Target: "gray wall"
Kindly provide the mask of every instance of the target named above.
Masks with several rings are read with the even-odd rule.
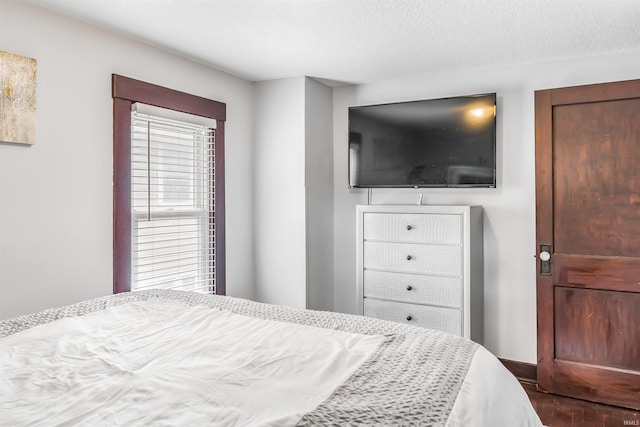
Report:
[[[255,246],[255,286],[256,298],[262,302],[295,306],[304,308],[306,304],[306,285],[305,179],[305,77],[260,82],[255,84],[255,101],[254,188],[255,208],[254,212]]]
[[[333,137],[332,89],[312,79],[306,78],[305,93],[305,151],[306,223],[307,245],[307,308],[319,310],[333,310],[333,305],[333,200]]]
[[[640,78],[640,52],[623,53],[558,61],[497,67],[421,76],[366,85],[336,88],[334,92],[334,282],[335,289],[334,302],[336,311],[356,313],[355,270],[355,205],[368,203],[367,189],[347,190],[347,108],[351,106],[496,92],[498,96],[497,135],[497,174],[498,184],[496,189],[471,189],[372,190],[372,204],[415,204],[420,193],[424,195],[423,204],[461,204],[480,205],[484,207],[484,248],[485,346],[499,357],[536,363],[535,209],[534,91],[541,89]]]
[[[259,82],[255,86],[255,142],[254,161],[255,215],[254,219],[255,243],[256,298],[263,302],[326,310],[333,309],[333,196],[332,89],[306,76]]]
[[[32,147],[0,145],[0,319],[112,293],[112,188],[113,164],[111,74],[116,73],[227,103],[226,150],[226,193],[227,283],[228,295],[253,298],[253,210],[252,151],[253,87],[251,83],[148,46],[122,38],[78,22],[20,2],[3,0],[0,16],[0,49],[37,59],[37,141]]]

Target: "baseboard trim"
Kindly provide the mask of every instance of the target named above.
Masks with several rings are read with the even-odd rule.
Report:
[[[535,385],[537,382],[537,365],[524,362],[513,361],[511,360],[499,358],[502,363],[519,381]]]

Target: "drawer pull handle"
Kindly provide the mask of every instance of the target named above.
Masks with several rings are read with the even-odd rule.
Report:
[[[406,258],[407,260],[411,260],[414,258],[410,255],[407,255]]]
[[[407,225],[406,228],[406,230],[410,231],[411,230],[414,228],[410,225]]]
[[[407,291],[411,291],[413,289],[411,285],[408,285],[406,288]]]
[[[412,320],[412,316],[410,315],[409,314],[406,318],[407,321],[411,321]]]

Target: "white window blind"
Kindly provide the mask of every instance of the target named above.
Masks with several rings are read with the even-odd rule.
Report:
[[[202,123],[201,118],[182,113],[178,116],[164,113],[163,109],[136,104],[131,114],[131,230],[132,234],[131,255],[131,290],[136,291],[154,288],[175,289],[215,293],[215,215],[214,196],[215,186],[213,169],[215,163],[214,140],[215,134],[214,123]]]

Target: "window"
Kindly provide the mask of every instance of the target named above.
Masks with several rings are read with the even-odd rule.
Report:
[[[141,290],[159,287],[213,293],[215,286],[215,231],[210,212],[215,212],[214,197],[215,188],[211,173],[214,167],[215,155],[215,120],[203,126],[192,122],[198,117],[187,115],[180,120],[166,118],[172,112],[136,103],[131,114],[131,228],[132,232],[131,257],[131,290]]]
[[[156,288],[166,288],[224,294],[224,184],[223,163],[225,104],[123,77],[113,75],[114,114],[114,292],[132,291]]]

